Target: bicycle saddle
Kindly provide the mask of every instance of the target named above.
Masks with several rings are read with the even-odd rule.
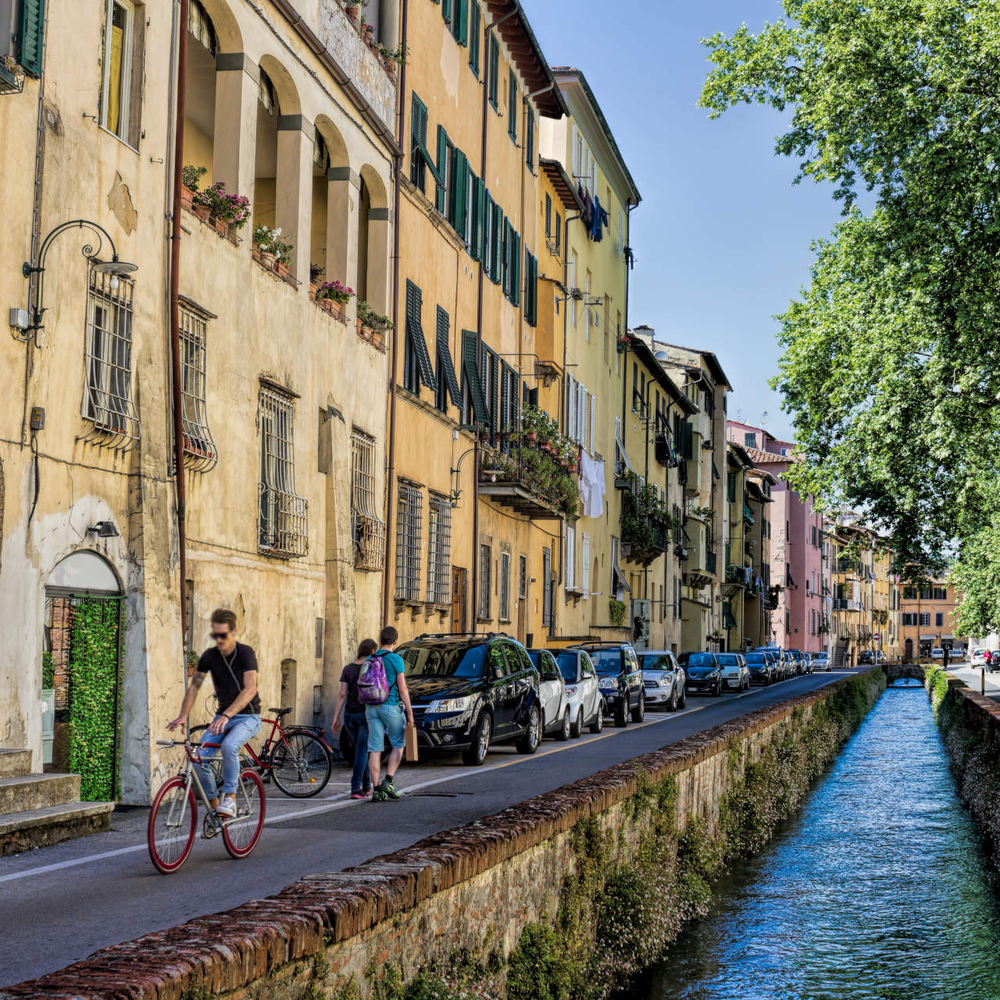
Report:
[[[279,718],[293,711],[291,707],[285,708],[269,708],[267,712],[277,715]]]

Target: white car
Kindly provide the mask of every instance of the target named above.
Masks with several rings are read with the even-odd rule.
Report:
[[[600,693],[597,674],[590,656],[582,650],[557,649],[549,651],[555,658],[564,681],[570,721],[570,734],[574,739],[580,736],[585,725],[595,735],[603,730],[605,709],[603,697]]]
[[[568,740],[571,734],[572,719],[564,679],[555,658],[552,653],[544,649],[528,650],[528,655],[538,670],[540,676],[539,689],[542,712],[542,736],[553,735],[560,740]]]
[[[647,707],[664,707],[670,712],[686,706],[685,682],[686,678],[684,670],[679,666],[673,653],[669,651],[643,651],[638,654],[642,673]]]
[[[735,691],[744,691],[750,687],[750,673],[743,655],[735,652],[720,652],[715,655],[722,669],[723,684],[727,689]]]
[[[931,653],[932,659],[941,660],[943,659],[943,647],[933,647]]]
[[[976,649],[971,652],[971,665],[974,667],[985,667],[985,648],[979,648],[981,649]]]
[[[831,662],[827,652],[816,652],[811,655],[812,670],[815,672],[831,670]]]

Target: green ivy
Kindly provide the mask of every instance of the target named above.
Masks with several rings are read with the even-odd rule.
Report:
[[[85,598],[74,606],[70,637],[68,715],[70,725],[69,768],[81,776],[81,798],[85,801],[105,801],[117,798],[116,748],[118,742],[117,691],[119,680],[120,604],[118,599]]]
[[[616,627],[620,627],[624,626],[626,617],[627,606],[624,602],[613,599],[609,599],[609,612],[611,624]]]
[[[52,689],[55,685],[55,670],[54,659],[50,651],[45,651],[42,655],[42,689]]]

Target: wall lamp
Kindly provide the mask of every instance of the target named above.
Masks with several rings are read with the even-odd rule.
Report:
[[[15,308],[10,310],[10,326],[20,333],[14,336],[25,342],[33,338],[38,342],[39,335],[43,330],[45,261],[52,242],[63,232],[70,229],[86,229],[93,233],[97,240],[96,247],[90,241],[82,246],[81,252],[95,272],[111,275],[111,291],[117,291],[119,277],[124,277],[138,269],[138,265],[120,260],[113,239],[102,226],[87,220],[78,219],[65,222],[57,226],[46,235],[41,244],[36,263],[26,262],[22,265],[22,275],[30,280],[37,274],[37,279],[29,289],[29,302],[27,311]],[[98,256],[106,239],[112,254],[111,261],[101,261]]]
[[[113,521],[109,520],[103,520],[86,529],[88,534],[95,534],[100,538],[110,538],[119,537],[119,532]]]

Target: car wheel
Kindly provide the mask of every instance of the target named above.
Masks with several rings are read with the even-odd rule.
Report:
[[[713,692],[713,697],[717,698],[721,696],[722,692],[722,684],[720,680],[716,685],[716,686]]]
[[[645,712],[645,700],[644,691],[640,691],[639,699],[637,707],[632,711],[631,715],[632,721],[638,724],[643,721]]]
[[[570,712],[568,708],[564,714],[561,726],[556,733],[556,739],[563,742],[567,741],[570,737],[571,733],[571,729]]]
[[[675,712],[678,707],[678,696],[676,686],[671,690],[671,694],[666,706],[668,712]]]
[[[679,698],[679,708],[684,709],[686,705],[686,688],[682,687]]]
[[[575,719],[571,724],[570,731],[571,738],[576,739],[582,735],[583,723],[583,708],[582,705]]]
[[[614,722],[616,727],[623,728],[628,725],[628,711],[627,702],[620,697],[618,706],[615,711],[614,716]]]
[[[529,755],[535,753],[541,740],[541,715],[537,705],[532,705],[529,711],[528,724],[525,733],[517,740],[515,745],[518,752]]]
[[[467,765],[478,766],[483,764],[488,754],[492,733],[492,718],[488,712],[483,710],[473,730],[472,743],[469,748],[463,751],[463,760]]]
[[[596,716],[593,722],[590,724],[589,729],[592,734],[598,734],[602,732],[604,724],[604,717],[605,707],[603,703],[603,699],[599,699],[598,703]]]

